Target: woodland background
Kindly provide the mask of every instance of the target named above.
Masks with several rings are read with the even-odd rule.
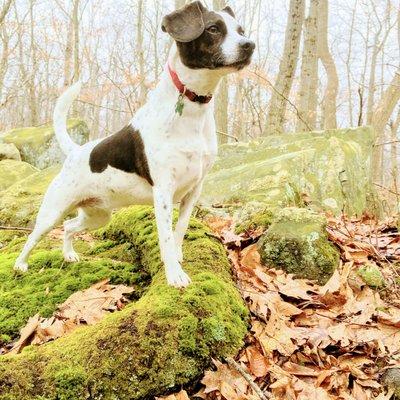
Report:
[[[394,193],[398,192],[397,139],[400,123],[400,8],[398,0],[296,0],[272,2],[263,0],[231,0],[230,4],[250,37],[256,41],[257,47],[251,68],[239,74],[232,75],[222,83],[217,99],[217,124],[221,142],[244,140],[277,133],[373,124],[376,134],[374,165],[375,183]],[[73,111],[88,123],[92,138],[107,136],[125,124],[145,100],[147,91],[155,85],[164,66],[171,41],[160,29],[162,16],[176,7],[182,6],[186,0],[118,0],[112,1],[76,0],[2,0],[0,12],[0,131],[21,126],[34,126],[50,122],[55,99],[63,88],[80,78],[86,84],[82,98]],[[209,0],[204,3],[216,10],[226,6],[225,0]]]

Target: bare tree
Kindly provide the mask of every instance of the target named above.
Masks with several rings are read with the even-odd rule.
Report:
[[[306,131],[310,129],[315,129],[316,125],[317,111],[317,96],[318,74],[317,38],[318,30],[317,21],[318,23],[318,9],[320,4],[320,0],[310,0],[309,14],[304,23],[304,44],[303,49],[299,92],[298,101],[299,117],[296,128],[297,131]]]
[[[290,94],[298,62],[300,42],[305,10],[305,0],[291,0],[287,19],[284,48],[282,57],[280,61],[278,74],[274,86],[275,90],[272,92],[267,119],[267,127],[266,132],[274,134],[283,132],[284,128],[287,100]]]
[[[323,129],[334,129],[337,127],[336,112],[337,105],[336,104],[339,84],[336,66],[329,48],[328,41],[328,0],[319,0],[318,19],[318,56],[322,63],[325,69],[327,78],[327,83],[322,103],[323,117]]]
[[[3,6],[0,10],[0,25],[2,24],[6,16],[9,11],[14,0],[6,0]]]

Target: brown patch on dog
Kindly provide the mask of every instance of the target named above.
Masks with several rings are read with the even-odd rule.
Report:
[[[92,198],[87,198],[80,201],[80,202],[75,206],[84,208],[85,207],[94,207],[99,206],[101,202],[99,198],[91,197]]]
[[[146,180],[150,185],[154,185],[151,177],[143,142],[139,131],[129,125],[125,127],[118,132],[104,139],[94,147],[90,155],[89,162],[90,168],[93,173],[101,173],[106,170],[109,165],[128,173],[135,173]]]

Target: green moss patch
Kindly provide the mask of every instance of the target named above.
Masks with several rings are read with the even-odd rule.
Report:
[[[240,348],[247,329],[247,311],[231,279],[230,266],[224,248],[199,222],[192,220],[184,244],[184,268],[192,280],[192,284],[183,291],[167,286],[159,254],[153,210],[148,207],[133,207],[116,213],[109,225],[98,233],[103,240],[90,248],[91,258],[106,254],[112,257],[114,247],[129,244],[136,255],[143,272],[152,276],[151,283],[143,296],[120,312],[109,315],[97,325],[78,329],[70,335],[39,347],[27,347],[21,355],[0,357],[0,399],[14,400],[49,399],[149,399],[176,386],[185,384],[200,376],[205,367],[209,366],[211,357],[219,357],[233,354]],[[31,274],[43,264],[38,258],[46,257],[38,252]],[[52,258],[55,267],[58,263]]]
[[[27,163],[21,161],[5,159],[0,161],[0,192],[6,189],[12,185],[16,182],[25,178],[37,172],[37,169]]]
[[[385,287],[386,283],[382,273],[378,267],[378,266],[370,264],[367,264],[360,267],[357,272],[358,274],[369,287],[376,289],[381,289]]]
[[[328,241],[325,229],[325,221],[323,217],[307,209],[287,208],[279,212],[270,227],[259,242],[261,258],[266,265],[292,273],[297,277],[316,280],[321,284],[323,284],[330,278],[337,266],[339,261],[339,251]]]

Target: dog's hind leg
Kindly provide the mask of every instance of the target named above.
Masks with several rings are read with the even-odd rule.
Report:
[[[64,238],[63,253],[65,261],[72,262],[79,261],[79,256],[74,250],[72,241],[75,234],[81,231],[99,228],[105,225],[109,220],[111,215],[109,211],[96,208],[79,208],[77,217],[73,219],[64,222]]]
[[[65,198],[58,189],[56,184],[51,185],[44,198],[38,213],[35,226],[26,243],[22,251],[15,262],[14,269],[25,272],[28,268],[28,258],[30,253],[44,235],[49,232],[52,228],[60,222],[67,212],[68,213],[71,209],[71,205],[67,203]]]

